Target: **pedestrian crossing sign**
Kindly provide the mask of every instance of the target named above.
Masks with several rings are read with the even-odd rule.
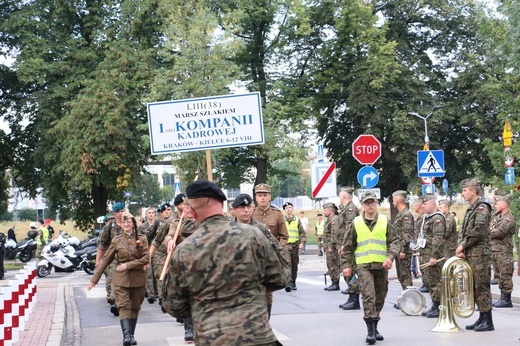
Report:
[[[442,177],[445,175],[444,156],[444,152],[441,150],[426,150],[417,152],[418,174],[419,177]]]

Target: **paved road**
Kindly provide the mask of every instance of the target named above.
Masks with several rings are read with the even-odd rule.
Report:
[[[344,302],[347,297],[339,292],[324,292],[323,267],[322,257],[310,254],[301,256],[297,291],[289,293],[283,291],[275,292],[271,325],[282,344],[292,346],[350,344],[365,345],[366,330],[361,311],[347,312],[339,309],[337,305]],[[390,281],[389,292],[379,325],[379,331],[385,336],[384,345],[419,344],[423,346],[432,345],[519,345],[518,321],[520,313],[518,305],[511,309],[495,309],[493,313],[496,331],[492,332],[433,333],[428,331],[435,326],[437,320],[416,316],[407,316],[392,307],[401,291],[399,283],[395,279]],[[53,274],[44,280],[58,280],[64,286],[65,298],[67,332],[62,341],[68,345],[100,346],[119,344],[122,338],[118,318],[109,313],[105,300],[104,281],[100,282],[92,292],[85,292],[90,275],[78,272],[71,274]],[[186,345],[183,339],[183,327],[167,314],[161,312],[158,304],[149,304],[145,299],[135,335],[140,346],[169,346]],[[461,327],[476,320],[476,314],[467,320],[456,319]],[[421,280],[415,280],[414,285],[419,286]],[[493,291],[497,294],[497,288],[493,285]],[[395,275],[395,271],[391,271],[390,276]],[[516,275],[515,282],[520,280]]]

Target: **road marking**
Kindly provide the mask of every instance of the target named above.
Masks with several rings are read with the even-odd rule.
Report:
[[[324,285],[324,281],[322,280],[316,280],[314,279],[302,278],[301,277],[296,280],[296,283],[303,283],[312,285],[317,286],[322,286]]]

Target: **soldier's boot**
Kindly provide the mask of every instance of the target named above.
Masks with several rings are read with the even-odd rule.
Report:
[[[348,300],[344,303],[339,305],[339,308],[343,309],[346,306],[350,303],[352,302],[352,295],[349,295],[349,296]]]
[[[497,306],[495,305],[498,304],[503,301],[504,295],[502,292],[500,298],[496,303],[495,301],[492,305],[493,307]]]
[[[116,305],[112,305],[110,308],[110,312],[115,316],[119,316],[119,310],[117,306]]]
[[[131,339],[131,345],[137,345],[137,342],[135,338],[134,339],[135,330],[137,322],[137,319],[132,318],[130,319]]]
[[[131,328],[130,319],[122,319],[120,321],[123,337],[123,346],[131,346]]]
[[[373,320],[369,319],[364,322],[366,322],[368,334],[367,333],[366,342],[367,344],[372,345],[376,343],[375,330],[375,325]]]
[[[320,249],[318,257],[319,256],[323,256],[323,251],[321,250]]]
[[[268,319],[270,319],[272,307],[272,304],[267,304]]]
[[[351,301],[349,304],[345,304],[343,308],[341,309],[346,310],[358,310],[360,309],[359,294],[360,293],[352,293],[351,296]]]
[[[421,293],[425,293],[429,292],[429,291],[425,284],[423,282],[423,285],[418,289]]]
[[[432,306],[427,311],[425,308],[421,314],[421,316],[426,317],[428,313],[430,313],[432,311],[433,307],[433,303],[432,301]]]
[[[439,308],[440,302],[438,301],[433,301],[432,304],[432,309],[427,313],[426,317],[429,318],[438,318],[439,316]]]
[[[329,291],[336,291],[340,290],[339,281],[339,279],[335,280],[332,280],[332,284],[328,287],[324,288],[324,290]]]
[[[187,341],[185,342],[194,341],[193,322],[192,318],[190,317],[185,319],[184,320],[184,331],[185,329],[184,340]]]
[[[379,332],[377,328],[378,328],[378,324],[379,320],[375,320],[374,322],[375,326],[375,330],[374,331],[375,337],[377,341],[383,341],[384,339],[384,338]]]
[[[493,278],[490,282],[491,285],[498,285],[498,281]]]
[[[289,282],[285,288],[286,293],[287,292],[291,292],[292,288],[290,287],[292,287],[291,283],[293,282]]]
[[[492,317],[492,311],[490,310],[487,312],[483,313],[483,317],[481,323],[476,326],[475,326],[474,330],[475,332],[488,331],[493,331],[494,327]]]
[[[501,299],[494,304],[493,305],[494,307],[499,308],[508,308],[513,307],[513,305],[511,299],[511,293],[502,293],[502,295]]]
[[[296,291],[297,289],[295,282],[296,281],[290,281],[290,287],[292,291]]]
[[[479,312],[479,318],[475,321],[476,322],[470,325],[468,325],[464,328],[467,330],[474,330],[476,326],[477,326],[482,322],[483,318],[483,313],[481,312]]]

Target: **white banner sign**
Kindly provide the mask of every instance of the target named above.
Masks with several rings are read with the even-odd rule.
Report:
[[[264,140],[263,122],[261,108],[260,94],[256,92],[246,94],[217,96],[211,97],[149,103],[147,104],[151,150],[152,155],[201,150],[215,148],[221,148],[263,144]]]

